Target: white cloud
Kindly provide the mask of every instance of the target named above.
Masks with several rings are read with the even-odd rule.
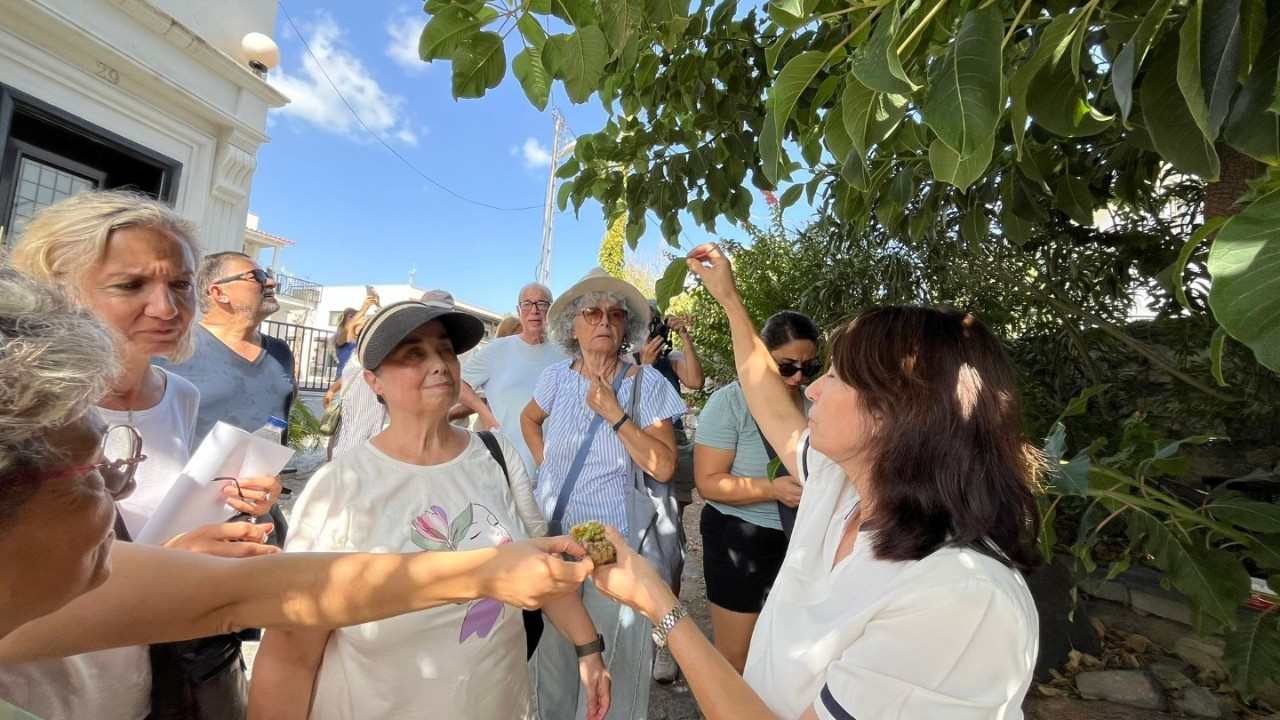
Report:
[[[419,138],[405,115],[405,98],[385,91],[357,56],[344,47],[342,31],[330,15],[320,12],[314,24],[303,25],[301,29],[307,38],[312,53],[301,50],[302,66],[298,74],[291,74],[282,68],[272,72],[272,84],[292,101],[279,111],[282,115],[295,117],[328,132],[368,141],[372,141],[332,86],[337,87],[363,122],[379,136],[415,146]]]
[[[421,60],[418,52],[419,40],[424,24],[421,16],[415,17],[401,11],[389,18],[386,24],[386,30],[390,38],[385,49],[386,55],[409,73],[420,73],[430,66]]]
[[[528,137],[521,148],[512,148],[512,155],[519,154],[523,156],[525,167],[529,169],[533,169],[550,166],[552,160],[551,151],[540,143],[536,138]]]

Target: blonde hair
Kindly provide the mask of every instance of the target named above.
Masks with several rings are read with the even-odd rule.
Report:
[[[64,449],[52,446],[47,440],[49,432],[81,418],[108,390],[118,368],[113,338],[105,326],[89,311],[72,303],[65,295],[5,265],[0,265],[0,427],[5,428],[0,438],[0,528],[39,487],[35,472],[56,468],[66,461]]]
[[[82,285],[88,272],[104,259],[111,233],[121,228],[136,227],[161,230],[174,236],[187,247],[194,263],[201,254],[195,239],[196,231],[194,224],[163,203],[140,193],[118,190],[93,190],[76,195],[39,210],[27,225],[13,253],[13,266],[33,278],[57,288],[73,299],[83,303]],[[190,324],[185,330],[177,350],[166,359],[173,363],[179,363],[191,357],[195,349]]]

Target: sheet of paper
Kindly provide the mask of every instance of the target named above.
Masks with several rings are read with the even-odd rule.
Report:
[[[160,545],[179,534],[206,524],[223,522],[237,512],[227,506],[222,491],[223,481],[214,482],[215,478],[278,474],[295,453],[292,449],[223,422],[218,422],[193,454],[180,475],[134,541],[143,544]]]

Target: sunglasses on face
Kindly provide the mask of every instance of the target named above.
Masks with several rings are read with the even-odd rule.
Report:
[[[536,308],[538,310],[544,313],[548,311],[551,303],[547,301],[534,301],[526,300],[518,302],[518,308],[522,311],[526,312]]]
[[[626,310],[619,308],[611,308],[606,311],[599,308],[593,307],[580,310],[581,315],[589,325],[595,326],[600,325],[607,315],[609,325],[620,326],[625,325],[628,315]]]
[[[255,269],[243,272],[214,281],[213,285],[224,284],[239,281],[253,281],[264,286],[270,281],[274,281],[274,273],[269,270],[255,268]]]
[[[785,378],[790,377],[799,372],[806,378],[813,378],[822,372],[822,363],[815,359],[806,362],[802,364],[788,363],[779,364],[778,368],[781,376]]]
[[[136,429],[127,425],[118,425],[110,428],[104,433],[101,444],[101,454],[104,460],[94,464],[69,468],[63,470],[50,476],[50,479],[98,471],[102,478],[107,492],[115,497],[129,488],[139,464],[147,459],[142,453],[142,440]]]

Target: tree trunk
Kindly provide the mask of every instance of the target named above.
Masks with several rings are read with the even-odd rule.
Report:
[[[1206,189],[1205,210],[1205,220],[1236,215],[1241,209],[1235,204],[1247,190],[1247,182],[1261,174],[1264,169],[1263,164],[1233,149],[1225,144],[1219,143],[1216,147],[1221,163],[1220,180],[1209,184]]]

